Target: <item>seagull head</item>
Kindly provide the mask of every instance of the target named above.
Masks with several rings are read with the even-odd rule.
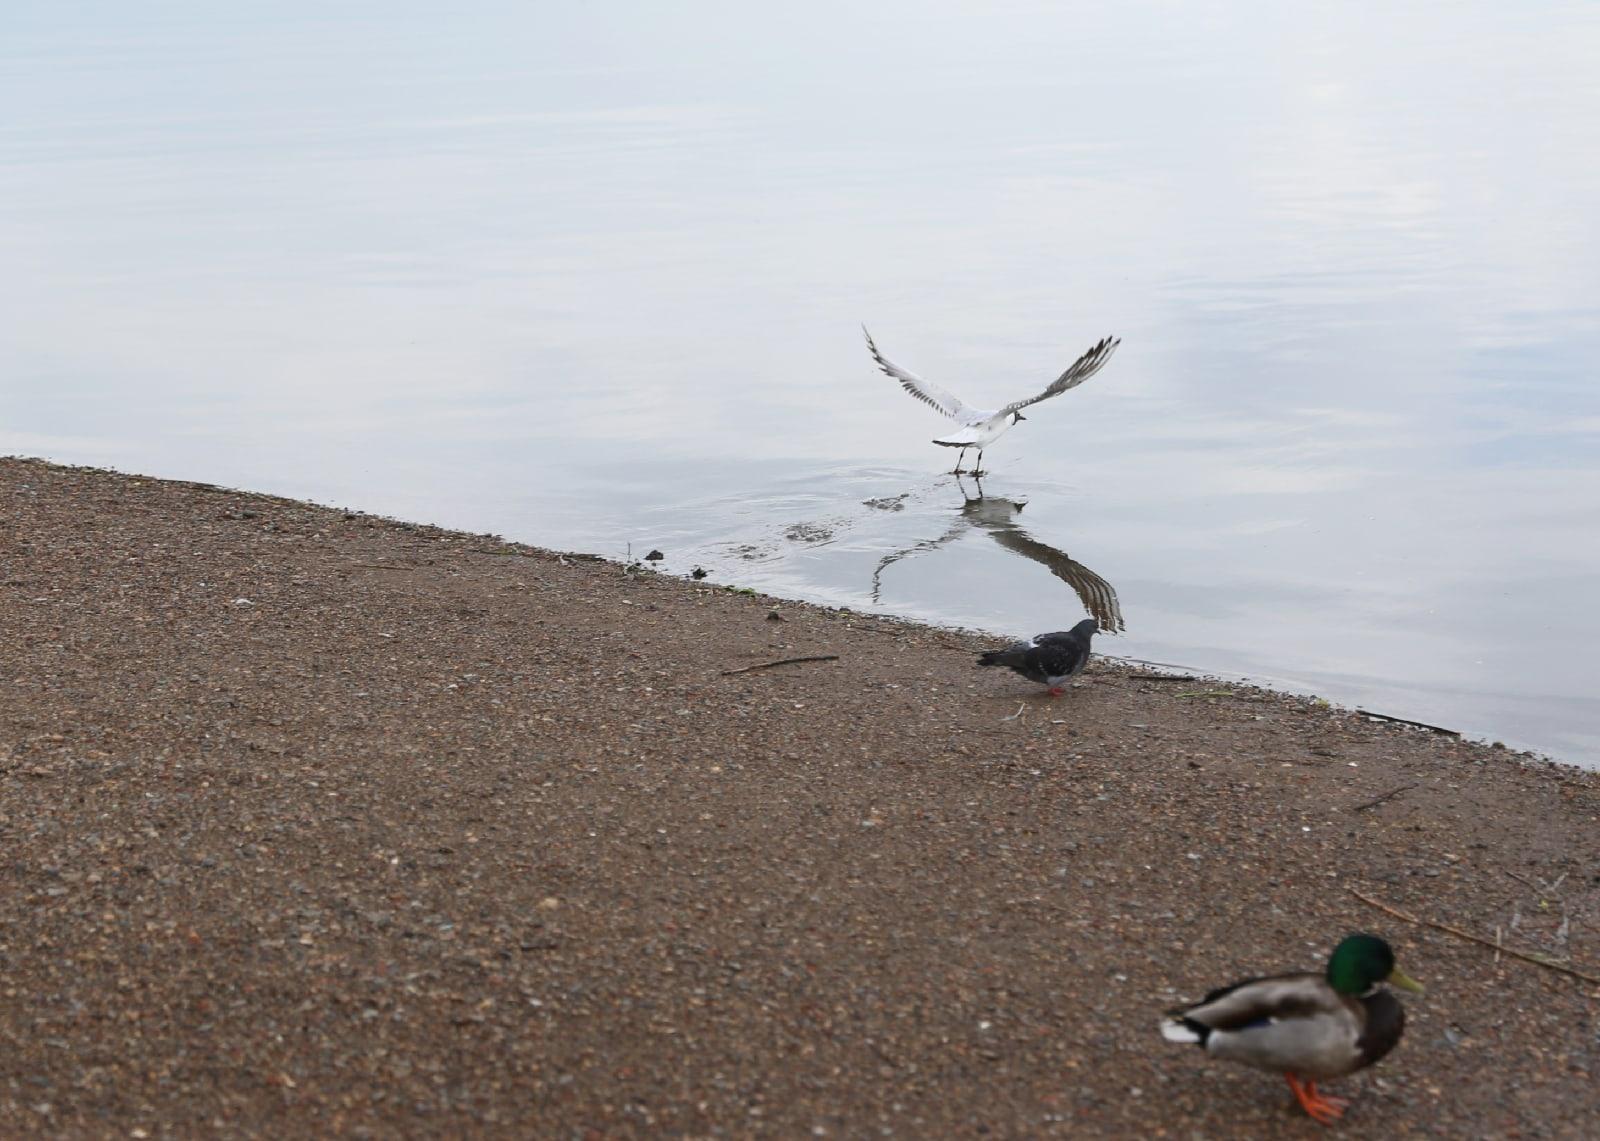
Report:
[[[1013,424],[1020,422],[1026,419],[1020,412],[1012,412],[1013,420]]]

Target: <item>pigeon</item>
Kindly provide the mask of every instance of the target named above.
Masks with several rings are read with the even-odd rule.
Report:
[[[979,455],[971,474],[980,476],[983,450],[1016,423],[1026,419],[1021,413],[1021,409],[1060,394],[1088,379],[1104,365],[1121,342],[1119,338],[1107,336],[1092,347],[1039,395],[1013,402],[998,410],[973,409],[951,393],[894,364],[880,353],[870,334],[863,326],[869,350],[877,364],[886,374],[900,382],[908,394],[930,405],[962,426],[959,431],[931,441],[941,446],[961,448],[953,474],[962,474],[962,462],[967,448],[976,447]]]
[[[984,653],[978,659],[978,666],[1004,665],[1031,681],[1048,686],[1051,697],[1061,696],[1066,680],[1082,671],[1090,655],[1090,640],[1098,629],[1095,619],[1086,618],[1068,631],[1041,634],[1026,642],[1019,642],[1005,648]]]

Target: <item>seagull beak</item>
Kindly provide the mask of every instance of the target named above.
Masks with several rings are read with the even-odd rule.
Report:
[[[1420,994],[1425,993],[1423,986],[1396,967],[1387,978],[1388,982],[1398,987],[1411,992]]]

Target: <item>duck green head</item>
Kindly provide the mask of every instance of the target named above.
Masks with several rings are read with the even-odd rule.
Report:
[[[1422,993],[1424,988],[1396,966],[1393,950],[1383,938],[1369,934],[1354,934],[1345,938],[1334,950],[1329,960],[1326,977],[1330,986],[1340,994],[1363,995],[1380,982],[1387,982],[1409,991]]]

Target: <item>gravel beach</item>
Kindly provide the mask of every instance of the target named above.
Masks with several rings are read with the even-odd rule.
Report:
[[[1600,775],[1238,684],[1162,679],[1101,659],[1059,700],[1007,671],[974,669],[974,654],[1000,640],[744,594],[582,557],[221,488],[0,459],[0,679],[0,1137],[1320,1137],[1281,1081],[1160,1040],[1159,1012],[1242,975],[1316,966],[1347,931],[1382,933],[1429,993],[1406,997],[1407,1036],[1380,1065],[1326,1087],[1353,1099],[1341,1137],[1593,1138],[1600,1120]],[[1470,941],[1465,933],[1549,961],[1531,962]],[[728,673],[780,658],[832,659]]]

